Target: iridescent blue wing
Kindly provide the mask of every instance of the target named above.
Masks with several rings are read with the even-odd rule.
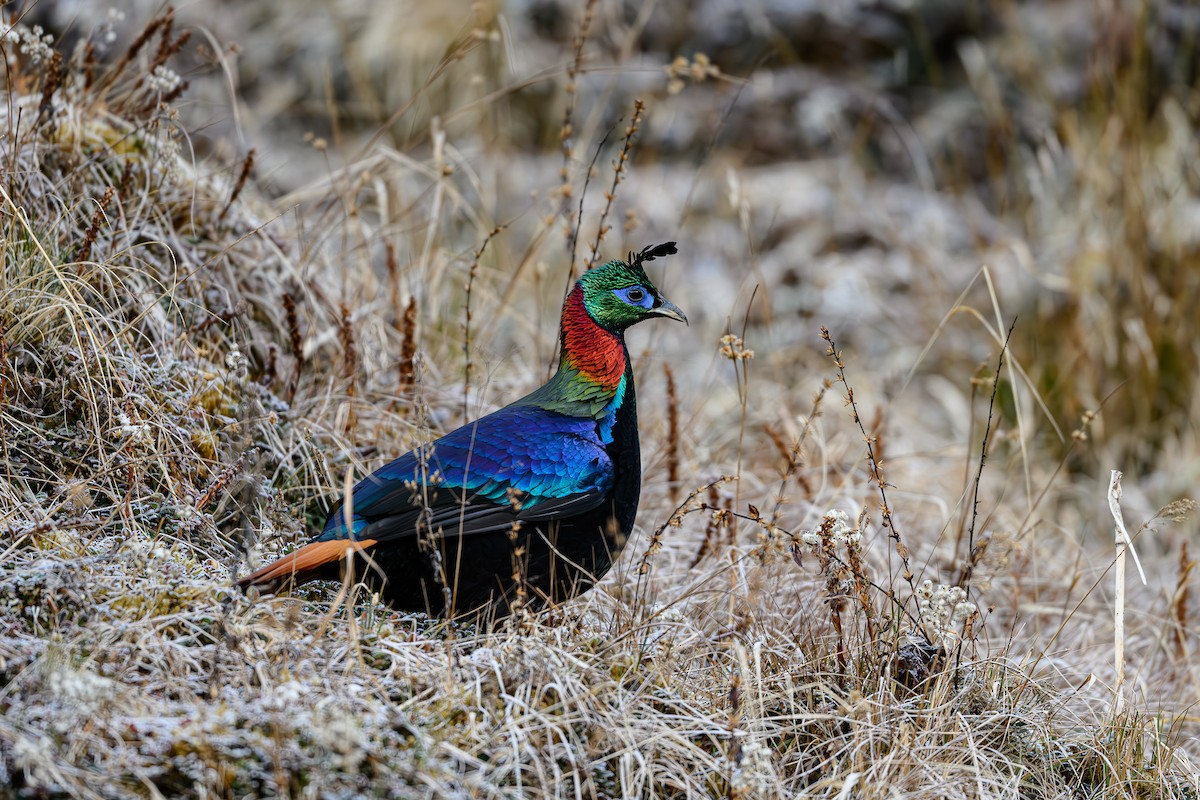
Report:
[[[612,489],[615,477],[612,461],[598,435],[596,420],[563,415],[534,406],[507,406],[387,464],[358,483],[353,490],[353,520],[347,525],[344,508],[338,508],[326,524],[320,540],[352,538],[382,541],[413,535],[419,525],[461,535],[509,529],[514,522],[540,522],[582,514],[599,506]]]

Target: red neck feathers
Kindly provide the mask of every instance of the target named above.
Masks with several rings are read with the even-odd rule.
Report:
[[[569,367],[578,373],[580,378],[609,392],[617,391],[627,366],[626,350],[621,336],[602,327],[591,318],[584,304],[582,287],[575,285],[564,306],[561,323],[561,336],[562,350],[559,368]]]

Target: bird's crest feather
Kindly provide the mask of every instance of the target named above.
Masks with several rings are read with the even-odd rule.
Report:
[[[628,264],[635,267],[640,267],[643,263],[651,261],[661,257],[677,254],[676,242],[672,241],[656,245],[650,245],[644,248],[639,253],[629,252]]]

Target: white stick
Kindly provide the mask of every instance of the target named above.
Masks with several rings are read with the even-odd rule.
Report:
[[[1121,492],[1120,482],[1122,474],[1119,470],[1112,470],[1113,475],[1108,496],[1110,509],[1116,525],[1118,543],[1123,542],[1132,556],[1143,586],[1147,584],[1146,577],[1130,536],[1125,526],[1119,503]]]
[[[1123,474],[1117,470],[1112,470],[1108,494],[1109,508],[1115,522],[1115,540],[1116,550],[1115,573],[1114,630],[1114,656],[1115,668],[1113,712],[1114,716],[1119,715],[1123,708],[1123,688],[1125,677],[1124,640],[1125,592],[1125,556],[1129,539],[1125,528],[1119,503],[1121,492],[1120,480]]]

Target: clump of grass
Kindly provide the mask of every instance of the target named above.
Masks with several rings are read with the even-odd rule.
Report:
[[[71,518],[126,529],[129,535],[171,540],[191,513],[211,514],[218,498],[195,493],[233,453],[234,439],[225,433],[253,397],[264,362],[231,369],[245,345],[232,330],[234,319],[251,319],[272,337],[272,312],[256,295],[264,281],[286,268],[271,245],[255,238],[252,209],[236,208],[229,218],[243,240],[217,252],[206,239],[221,217],[220,206],[209,201],[224,189],[220,180],[201,176],[178,159],[180,136],[164,98],[171,92],[150,79],[187,40],[172,35],[171,14],[153,20],[113,67],[89,61],[86,46],[70,59],[47,59],[27,48],[11,64],[4,121],[11,146],[4,152],[9,180],[3,191],[3,301],[0,306],[13,385],[3,412],[9,481],[4,501],[10,526]],[[40,123],[28,112],[36,99],[17,87],[41,83],[56,90],[37,99]],[[201,551],[229,556],[219,534]],[[249,262],[258,269],[230,281]]]

